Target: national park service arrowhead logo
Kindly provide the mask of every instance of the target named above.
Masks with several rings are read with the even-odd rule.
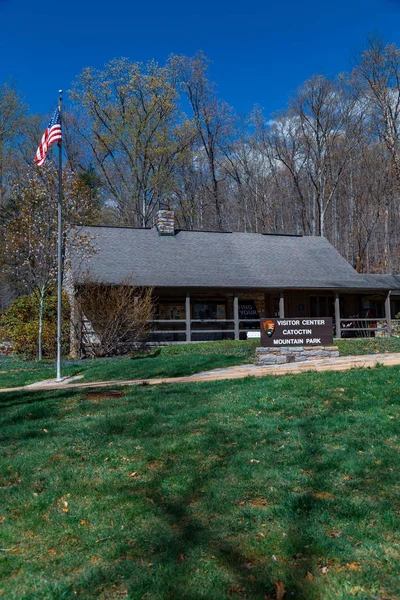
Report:
[[[275,323],[271,320],[265,320],[263,324],[263,328],[268,337],[272,337],[273,334],[275,330]]]

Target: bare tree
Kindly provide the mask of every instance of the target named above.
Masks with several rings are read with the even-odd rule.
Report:
[[[289,171],[293,179],[294,186],[302,206],[303,222],[313,235],[326,235],[326,217],[337,192],[338,187],[350,158],[356,151],[361,142],[361,134],[363,122],[363,111],[357,97],[342,79],[333,82],[321,76],[314,76],[301,87],[288,112],[279,119],[272,129],[273,134],[272,142],[276,156]]]
[[[201,165],[203,154],[207,167],[207,177],[203,191],[206,195],[206,201],[214,213],[215,225],[220,229],[224,229],[224,198],[221,187],[224,176],[220,169],[220,160],[223,153],[223,148],[227,137],[230,133],[233,121],[233,113],[231,108],[217,97],[214,84],[210,82],[207,75],[208,61],[201,51],[193,57],[179,56],[172,56],[169,61],[169,67],[177,81],[177,86],[185,95],[191,107],[196,135],[197,145],[195,160]]]
[[[390,231],[393,227],[393,217],[398,216],[398,202],[400,190],[400,51],[395,44],[385,45],[381,39],[370,39],[367,48],[361,56],[353,72],[354,77],[364,95],[369,119],[369,125],[375,136],[385,147],[392,173],[393,188],[392,193],[385,196],[386,202],[383,213],[384,219],[384,267],[384,271],[391,271],[393,264],[392,250],[398,246],[398,237],[393,238]]]
[[[153,292],[151,288],[139,288],[134,285],[133,277],[127,278],[119,285],[105,285],[88,277],[75,291],[75,309],[79,315],[74,322],[75,329],[74,334],[81,356],[108,356],[125,353],[137,343],[144,341],[150,328],[150,322],[154,313]]]
[[[25,122],[27,118],[27,108],[14,85],[4,84],[0,86],[0,209],[3,209],[3,202],[6,191],[7,177],[7,173],[12,173],[16,154],[15,150],[18,146],[18,141],[23,137]]]
[[[384,143],[390,156],[392,167],[398,183],[400,186],[400,50],[393,44],[385,46],[381,40],[371,39],[367,48],[363,53],[354,71],[354,75],[359,84],[361,89],[365,96],[366,105],[369,111],[369,116],[376,134]]]
[[[191,133],[187,123],[179,121],[178,94],[170,79],[169,70],[152,62],[144,66],[139,63],[132,63],[125,58],[108,62],[103,71],[87,68],[79,76],[71,93],[78,116],[74,122],[70,118],[70,125],[75,127],[88,147],[91,160],[96,166],[111,199],[115,204],[119,217],[119,222],[126,225],[145,227],[151,225],[154,211],[169,195],[173,186],[173,176],[176,156],[190,143]],[[79,153],[75,143],[74,150],[70,152],[71,160],[77,162]]]

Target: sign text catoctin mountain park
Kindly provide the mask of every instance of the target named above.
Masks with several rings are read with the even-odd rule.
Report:
[[[265,347],[292,346],[308,346],[333,345],[333,340],[332,317],[327,318],[268,319],[261,319],[261,345]]]

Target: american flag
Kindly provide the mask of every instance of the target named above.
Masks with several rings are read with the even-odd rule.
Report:
[[[57,141],[61,141],[62,139],[61,120],[59,107],[54,112],[46,129],[43,135],[35,156],[35,162],[38,166],[42,166],[46,159],[46,155],[48,150],[53,143]]]

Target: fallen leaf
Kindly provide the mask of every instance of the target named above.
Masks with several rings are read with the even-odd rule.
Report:
[[[282,581],[278,580],[275,581],[276,589],[276,600],[283,600],[284,596],[285,596],[285,587]]]
[[[354,561],[351,563],[347,563],[346,566],[348,570],[353,571],[359,571],[360,567],[359,568],[359,564]]]
[[[360,592],[364,592],[366,590],[363,588],[358,587],[360,586],[356,586],[352,588],[351,589],[349,593],[350,595],[355,596],[359,594]],[[383,600],[381,599],[380,599],[378,600]],[[389,600],[388,598],[387,600]]]
[[[229,586],[228,591],[230,595],[235,594],[240,594],[240,595],[245,592],[245,589],[239,586],[238,584],[234,583]]]
[[[268,506],[268,501],[266,498],[262,497],[258,498],[255,498],[249,501],[249,505],[254,508],[266,509]]]
[[[307,580],[311,582],[315,581],[314,580],[314,577],[312,573],[311,572],[307,572],[306,577]]]
[[[337,532],[333,531],[328,535],[333,538],[337,538],[341,537],[342,533],[342,531]]]
[[[185,557],[183,553],[180,553],[179,555],[179,559],[182,563],[185,559]]]

